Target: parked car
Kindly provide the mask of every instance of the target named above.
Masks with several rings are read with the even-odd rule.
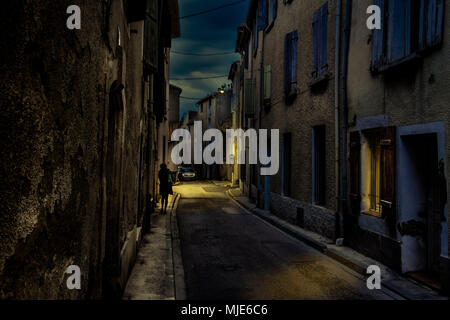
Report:
[[[194,180],[198,177],[197,176],[195,172],[192,168],[186,167],[179,167],[178,170],[178,179],[181,181],[189,181]]]

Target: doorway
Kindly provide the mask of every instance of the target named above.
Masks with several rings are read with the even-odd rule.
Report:
[[[412,277],[435,288],[439,288],[439,270],[440,265],[442,222],[445,215],[444,209],[445,203],[442,196],[445,185],[445,175],[443,178],[440,166],[443,162],[439,154],[439,141],[437,133],[426,133],[401,136],[399,167],[399,182],[400,218],[397,226],[402,242],[402,265],[403,271]]]
[[[121,291],[119,282],[120,268],[120,250],[121,246],[120,231],[121,186],[122,156],[122,112],[124,107],[122,91],[125,87],[115,80],[110,89],[109,101],[108,124],[108,132],[106,158],[106,194],[107,198],[106,215],[105,246],[105,255],[103,263],[103,296],[106,298],[115,298],[120,297]]]

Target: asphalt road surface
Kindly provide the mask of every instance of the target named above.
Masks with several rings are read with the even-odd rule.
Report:
[[[264,299],[272,300],[323,299],[392,299],[393,295],[389,292],[378,290],[372,291],[367,289],[365,279],[351,270],[246,211],[242,209],[225,194],[226,188],[209,182],[188,182],[174,188],[182,195],[177,212],[187,294],[188,299],[222,300],[227,299],[247,300]]]

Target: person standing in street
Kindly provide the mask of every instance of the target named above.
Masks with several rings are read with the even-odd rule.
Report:
[[[160,166],[160,170],[158,174],[158,176],[160,183],[161,205],[161,214],[166,214],[167,212],[168,201],[168,197],[171,192],[172,187],[171,184],[171,180],[169,171],[166,164],[162,163]]]

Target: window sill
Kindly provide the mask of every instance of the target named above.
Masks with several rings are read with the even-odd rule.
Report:
[[[269,33],[272,28],[273,28],[275,20],[272,21],[272,22],[268,24],[268,25],[264,31],[266,32],[264,33]]]
[[[382,218],[382,214],[381,213],[370,210],[366,211],[362,211],[361,214],[362,214],[378,218]]]
[[[312,89],[313,89],[323,84],[328,82],[331,77],[331,74],[327,72],[327,73],[319,77],[315,78],[309,83],[309,87]]]
[[[382,65],[378,67],[372,67],[370,71],[374,74],[378,74],[390,71],[397,68],[398,67],[406,64],[413,63],[419,61],[422,57],[421,53],[415,52],[401,59],[391,63]]]
[[[293,90],[291,90],[291,92],[287,94],[285,94],[285,102],[288,104],[292,104],[295,99],[296,99],[297,95],[297,90],[295,89]]]
[[[271,107],[271,99],[269,98],[265,98],[263,102],[264,108],[266,112],[269,112]]]

